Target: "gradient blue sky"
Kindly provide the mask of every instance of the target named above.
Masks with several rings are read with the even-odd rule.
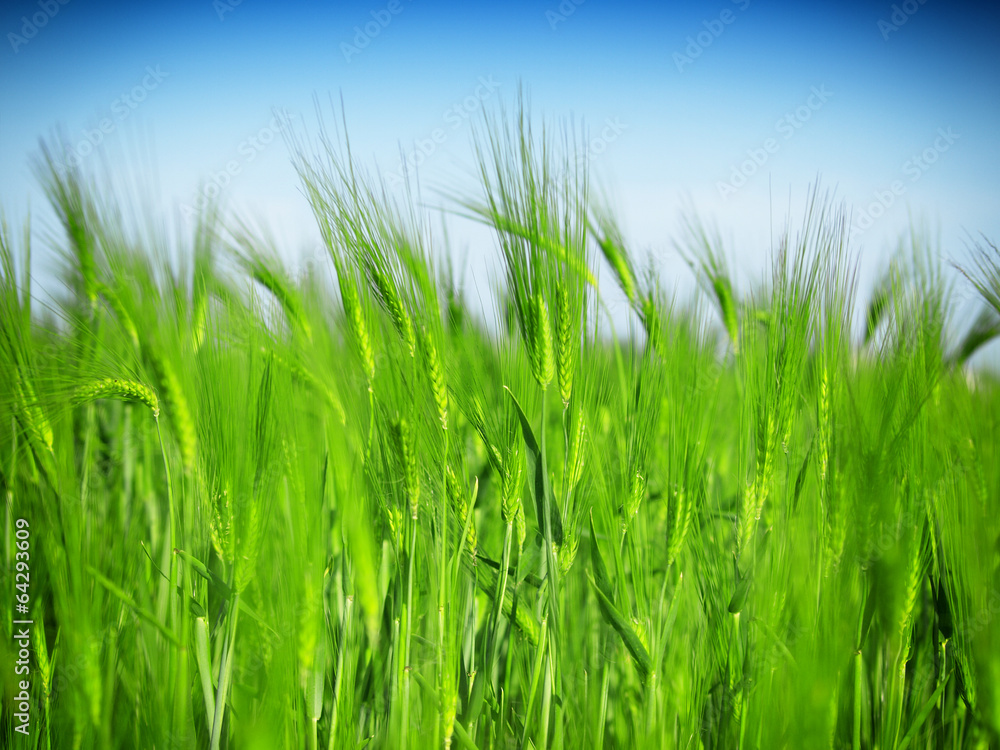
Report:
[[[591,165],[616,202],[635,247],[656,257],[670,277],[679,266],[673,247],[682,207],[689,206],[720,226],[738,268],[756,277],[761,272],[772,226],[780,228],[789,207],[798,218],[809,187],[818,177],[852,207],[859,223],[877,194],[895,193],[891,206],[854,240],[868,279],[914,216],[940,233],[942,254],[961,258],[968,233],[1000,239],[1000,44],[1000,11],[993,5],[958,2],[769,2],[753,0],[660,4],[603,0],[448,4],[426,0],[267,3],[260,0],[159,3],[15,0],[0,10],[0,207],[15,224],[30,210],[39,233],[50,219],[29,165],[40,138],[60,129],[77,145],[104,120],[103,146],[115,154],[135,143],[152,146],[143,174],[157,186],[164,208],[194,205],[198,189],[235,163],[237,172],[221,190],[227,205],[267,222],[289,253],[317,254],[317,236],[280,136],[267,143],[274,107],[289,112],[294,126],[316,132],[313,98],[343,97],[354,151],[387,173],[399,172],[399,152],[410,154],[439,129],[439,140],[419,168],[426,201],[441,204],[431,188],[463,185],[470,161],[470,121],[456,115],[514,100],[519,81],[528,88],[535,113],[550,118],[573,117],[591,127]],[[452,239],[468,249],[471,283],[484,290],[493,244],[479,231],[458,224]],[[356,30],[378,17],[391,19],[363,49],[346,55]],[[761,163],[739,188],[724,195],[721,186],[754,154]],[[42,275],[53,258],[39,248],[36,260]],[[133,102],[121,98],[144,84]],[[929,164],[910,161],[926,152]],[[680,286],[691,279],[677,271]]]

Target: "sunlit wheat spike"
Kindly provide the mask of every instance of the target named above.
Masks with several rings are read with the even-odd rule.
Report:
[[[681,551],[689,529],[692,515],[690,498],[684,485],[675,488],[668,499],[669,521],[667,539],[667,567],[673,565]]]
[[[254,235],[253,229],[248,224],[241,224],[235,233],[236,251],[238,260],[252,279],[268,290],[283,310],[290,328],[304,335],[307,340],[312,340],[312,328],[311,323],[304,309],[300,290],[292,280],[277,255],[268,244],[261,243]]]
[[[353,275],[349,272],[345,264],[338,268],[338,281],[343,306],[355,347],[361,360],[365,375],[370,386],[374,378],[375,366],[375,357],[357,287]]]
[[[829,561],[827,569],[836,569],[841,563],[847,538],[847,527],[846,518],[847,514],[843,506],[843,498],[838,491],[841,485],[833,483],[831,491],[825,493],[825,500],[828,507],[824,537],[825,553]]]
[[[660,333],[661,324],[657,302],[652,292],[643,296],[639,303],[639,307],[638,311],[650,345],[654,349],[659,349],[661,337]]]
[[[824,364],[821,371],[819,387],[819,395],[817,407],[818,413],[818,424],[817,433],[819,456],[819,463],[820,491],[825,492],[826,481],[828,471],[830,446],[829,445],[829,426],[831,413],[829,379],[827,366]]]
[[[203,287],[200,287],[200,291],[194,295],[193,303],[190,317],[191,325],[192,346],[195,353],[199,350],[204,342],[207,327],[206,324],[208,313],[209,299],[209,295]]]
[[[542,388],[547,388],[553,379],[555,367],[551,324],[547,305],[541,293],[537,293],[531,298],[530,307],[530,333],[532,340],[529,344],[534,377]]]
[[[311,325],[302,308],[300,301],[296,295],[280,277],[271,269],[262,264],[254,265],[251,270],[251,277],[269,291],[281,305],[285,312],[290,324],[303,332],[307,339],[312,339],[312,332]]]
[[[114,399],[142,403],[150,409],[154,417],[159,417],[159,403],[156,393],[149,387],[137,381],[115,378],[106,378],[90,382],[77,388],[73,396],[74,403],[83,403],[100,399]]]
[[[505,523],[511,523],[521,510],[521,495],[524,467],[524,457],[517,443],[509,446],[503,458],[502,469],[501,514]]]
[[[526,524],[524,512],[522,504],[518,503],[514,517],[514,523],[518,541],[518,548],[522,549],[526,539]]]
[[[636,468],[631,475],[629,479],[628,490],[628,495],[625,507],[625,513],[626,519],[629,519],[638,513],[641,503],[645,496],[646,486],[646,480],[642,473]]]
[[[261,347],[261,353],[272,356],[275,362],[312,389],[321,396],[326,403],[333,409],[342,424],[346,422],[346,415],[342,404],[332,390],[311,371],[298,362],[288,360],[276,351]]]
[[[408,420],[401,417],[392,424],[392,433],[398,464],[402,473],[404,493],[410,510],[411,518],[416,519],[418,515],[420,488],[420,479],[414,444],[415,436]]]
[[[220,558],[228,563],[232,562],[234,554],[233,529],[233,509],[231,495],[227,489],[223,489],[212,498],[211,515],[209,520],[210,528],[210,536],[213,546]]]
[[[395,282],[385,269],[381,268],[377,262],[370,260],[365,265],[365,269],[370,282],[374,288],[377,297],[388,314],[393,326],[406,346],[411,358],[416,356],[416,340],[412,320],[404,304],[399,290]]]
[[[912,619],[917,598],[924,573],[921,552],[921,542],[922,524],[918,524],[913,536],[910,540],[906,563],[902,606],[898,625],[901,633],[906,634],[912,623]]]
[[[139,352],[140,348],[140,342],[138,332],[132,317],[123,303],[119,295],[106,285],[102,283],[98,287],[101,295],[107,302],[114,313],[116,318],[128,336],[134,350]]]
[[[463,530],[468,522],[469,528],[468,534],[465,539],[466,549],[470,557],[474,559],[477,555],[478,539],[474,516],[469,523],[470,508],[468,502],[468,495],[465,488],[449,464],[446,469],[446,478],[448,494],[459,522],[458,527]]]
[[[556,366],[560,393],[564,404],[568,404],[572,394],[574,371],[576,364],[578,348],[574,339],[573,311],[571,309],[569,292],[564,284],[559,284],[556,289],[556,322],[557,326],[556,345]]]
[[[557,546],[557,557],[560,575],[564,576],[569,573],[574,563],[578,552],[580,539],[578,524],[572,523],[564,526],[564,534],[563,543]]]
[[[758,504],[758,498],[760,491],[757,482],[753,482],[746,489],[741,500],[741,507],[736,530],[737,541],[736,550],[736,558],[742,569],[752,538],[753,532],[756,526],[756,520],[755,509]]]
[[[598,244],[605,258],[616,274],[620,287],[630,303],[635,306],[638,300],[638,288],[631,264],[623,247],[609,236],[598,237]]]
[[[568,449],[566,491],[571,493],[579,482],[582,476],[585,460],[586,422],[583,408],[578,407],[574,409],[570,430],[570,440]]]
[[[712,284],[719,306],[724,325],[733,344],[734,350],[738,350],[739,338],[737,310],[729,278],[721,273],[716,273],[712,279]]]
[[[185,473],[190,473],[194,467],[197,449],[197,433],[187,397],[172,365],[163,356],[153,355],[152,360],[160,379],[169,409],[167,415],[174,428],[181,452],[182,463]]]
[[[30,382],[22,378],[21,374],[17,371],[14,378],[15,395],[20,420],[29,435],[48,450],[52,451],[54,436],[51,424],[39,407]]]
[[[265,510],[261,498],[253,497],[243,509],[243,524],[242,533],[236,543],[235,576],[235,584],[237,593],[243,591],[255,573],[262,540],[265,529]]]
[[[445,370],[438,347],[433,336],[425,326],[421,326],[421,332],[422,347],[426,358],[427,372],[440,424],[443,430],[448,430],[448,388],[445,376]]]

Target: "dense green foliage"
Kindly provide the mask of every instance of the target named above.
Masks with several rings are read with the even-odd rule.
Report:
[[[571,133],[534,130],[523,111],[486,121],[476,137],[480,196],[459,196],[454,206],[494,228],[503,272],[496,323],[468,303],[427,217],[410,202],[396,203],[338,140],[291,137],[294,163],[329,252],[330,267],[296,278],[255,230],[206,211],[190,244],[174,255],[104,190],[45,151],[38,170],[61,225],[66,291],[55,310],[39,309],[24,273],[30,248],[3,228],[0,339],[0,480],[5,498],[3,591],[4,744],[38,748],[329,747],[987,748],[1000,743],[1000,397],[995,380],[967,369],[966,359],[998,333],[1000,252],[987,241],[961,281],[985,310],[964,336],[955,333],[954,288],[918,235],[908,240],[857,326],[852,315],[858,297],[844,213],[815,193],[801,225],[781,235],[765,279],[739,294],[717,238],[694,221],[684,245],[703,294],[687,303],[670,299],[655,274],[643,274],[610,212],[595,200]],[[31,528],[32,715],[29,739],[13,729],[15,521],[26,518]],[[618,284],[631,308],[634,334],[620,340],[609,332],[596,278]]]

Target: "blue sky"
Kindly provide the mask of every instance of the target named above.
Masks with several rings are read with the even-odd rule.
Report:
[[[344,102],[354,153],[388,175],[400,173],[400,154],[417,163],[426,202],[441,206],[437,191],[468,184],[472,122],[484,109],[513,101],[522,82],[536,114],[552,121],[572,117],[590,127],[589,162],[621,212],[628,235],[640,253],[650,253],[677,285],[690,284],[672,247],[685,205],[720,227],[737,268],[754,278],[761,273],[772,227],[780,229],[789,210],[798,218],[810,185],[819,178],[852,208],[863,278],[870,278],[914,217],[939,234],[944,257],[961,258],[968,234],[1000,240],[1000,137],[1000,10],[963,2],[771,2],[748,0],[663,4],[598,0],[451,4],[421,0],[268,3],[258,0],[160,3],[14,0],[0,9],[0,206],[15,225],[30,211],[38,234],[50,220],[30,166],[40,138],[61,130],[87,169],[141,147],[149,150],[141,161],[130,157],[166,212],[184,215],[198,202],[199,190],[219,190],[228,206],[267,223],[289,254],[317,255],[317,236],[273,114],[277,109],[299,132],[317,132],[314,100]],[[459,223],[451,237],[469,263],[470,284],[486,290],[493,249],[489,235]],[[40,246],[35,259],[42,278],[54,260]]]

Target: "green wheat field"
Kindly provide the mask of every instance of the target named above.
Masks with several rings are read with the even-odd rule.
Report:
[[[59,140],[43,141],[35,169],[59,223],[49,229],[60,267],[45,295],[30,280],[31,232],[4,225],[0,239],[0,482],[4,499],[0,743],[11,748],[1000,748],[1000,395],[996,375],[967,361],[1000,333],[1000,249],[983,237],[955,260],[916,230],[906,235],[871,294],[861,288],[847,209],[815,187],[803,215],[779,232],[757,280],[738,284],[717,232],[693,217],[677,242],[699,287],[684,295],[634,248],[581,161],[573,129],[534,122],[523,107],[484,116],[474,135],[474,190],[442,195],[438,203],[493,230],[495,305],[462,285],[436,211],[413,190],[396,199],[335,128],[286,135],[292,161],[328,252],[308,273],[294,273],[266,234],[213,206],[202,212],[193,234],[176,245],[126,197],[81,168],[64,168]],[[628,303],[628,325],[613,325],[609,292]]]

